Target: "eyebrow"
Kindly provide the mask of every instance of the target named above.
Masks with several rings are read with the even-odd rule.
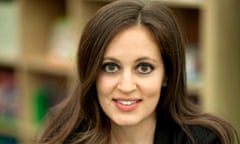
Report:
[[[138,62],[148,60],[155,62],[153,63],[158,63],[157,60],[156,60],[152,58],[146,57],[143,57],[139,58],[135,61]]]
[[[103,57],[103,61],[107,61],[105,60],[110,61],[114,61],[118,63],[119,63],[121,62],[117,59],[109,57],[105,57],[104,59]]]
[[[146,61],[147,60],[148,61],[149,60],[155,62],[153,63],[158,63],[157,60],[147,57],[142,57],[138,58],[136,61],[135,59],[136,64],[137,62]],[[106,57],[102,60],[105,61],[105,60],[110,61],[114,61],[118,63],[120,63],[120,61],[118,59],[110,57]]]

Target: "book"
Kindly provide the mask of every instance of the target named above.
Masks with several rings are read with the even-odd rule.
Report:
[[[18,144],[18,140],[16,138],[8,136],[0,135],[0,144]]]
[[[189,85],[198,83],[200,80],[201,69],[200,66],[200,59],[199,59],[200,57],[199,48],[193,45],[188,45],[186,48],[186,68],[187,80],[187,84]]]
[[[55,106],[65,97],[67,88],[66,87],[66,81],[64,81],[62,77],[45,75],[39,75],[39,76],[41,80],[40,84],[35,88],[33,95],[32,103],[33,109],[33,119],[35,124],[41,126],[41,125],[45,119],[48,112],[51,108]]]
[[[18,27],[18,8],[16,3],[14,2],[0,1],[0,55],[1,59],[14,59],[18,56],[19,50],[19,46]]]
[[[56,66],[67,68],[71,68],[72,66],[75,62],[75,56],[77,52],[78,40],[73,35],[70,22],[68,18],[66,17],[61,17],[57,19],[53,25],[52,28],[50,36],[49,48],[48,55],[48,59],[50,63]]]
[[[15,119],[18,117],[19,109],[20,107],[19,102],[18,98],[19,100],[18,92],[16,86],[16,81],[13,73],[11,72],[5,71],[0,69],[0,117],[10,118]]]

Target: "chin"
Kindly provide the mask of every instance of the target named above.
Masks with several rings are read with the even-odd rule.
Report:
[[[132,126],[136,125],[141,121],[139,119],[135,118],[128,118],[124,117],[126,118],[122,117],[124,118],[118,118],[114,120],[113,119],[113,123],[114,123],[119,126]]]

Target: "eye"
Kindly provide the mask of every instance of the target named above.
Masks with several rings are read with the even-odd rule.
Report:
[[[119,68],[119,64],[118,66],[117,64],[112,62],[108,62],[108,63],[103,64],[102,68],[104,72],[110,73],[114,73],[118,71],[120,67]]]
[[[137,72],[139,72],[141,74],[147,74],[151,73],[154,69],[154,68],[151,64],[147,63],[142,63],[138,64],[136,68]]]

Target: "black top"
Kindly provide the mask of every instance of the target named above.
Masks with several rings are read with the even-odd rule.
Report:
[[[191,142],[186,133],[177,125],[173,123],[165,122],[160,122],[158,123],[155,131],[154,144],[191,144]],[[220,144],[220,140],[218,136],[214,133],[208,129],[200,126],[189,126],[189,128],[196,143],[197,144]]]
[[[155,128],[154,144],[192,144],[186,133],[179,127],[176,123],[164,120],[159,119],[157,123],[156,130]],[[210,130],[206,128],[199,126],[188,126],[189,129],[196,143],[197,144],[221,144],[219,137],[214,133]],[[68,140],[72,139],[70,138],[65,141],[66,144],[69,144]],[[82,131],[78,129],[77,132],[78,132]]]

